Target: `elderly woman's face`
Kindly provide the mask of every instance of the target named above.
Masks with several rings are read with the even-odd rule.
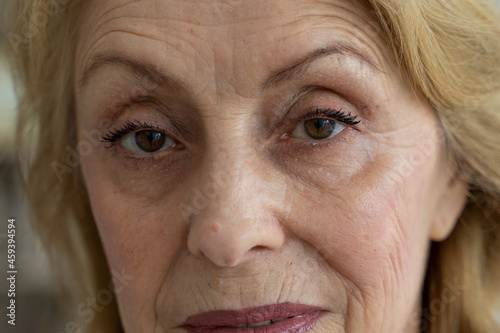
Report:
[[[80,142],[94,139],[91,151],[81,152],[83,176],[110,267],[134,277],[117,295],[123,325],[127,333],[160,332],[418,332],[420,297],[429,241],[442,239],[450,232],[465,200],[465,185],[453,179],[454,170],[447,158],[435,113],[423,97],[417,96],[399,73],[388,42],[366,10],[350,1],[173,1],[112,1],[93,1],[86,9],[80,27],[76,61],[76,93]],[[94,140],[98,132],[103,142]]]

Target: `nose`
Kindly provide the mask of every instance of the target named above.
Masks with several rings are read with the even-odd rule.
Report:
[[[194,255],[200,258],[206,258],[216,265],[222,267],[232,267],[246,263],[265,252],[279,249],[285,241],[285,236],[282,226],[272,212],[272,192],[275,187],[258,172],[263,168],[250,167],[249,164],[226,163],[211,176],[201,177],[205,180],[197,183],[199,187],[192,192],[198,195],[198,210],[193,210],[189,217],[190,227],[188,235],[188,250]]]
[[[190,252],[199,257],[205,257],[216,265],[223,267],[233,267],[248,262],[261,251],[277,249],[283,244],[283,234],[279,227],[274,222],[267,220],[252,218],[239,219],[234,216],[221,217],[201,222],[199,221],[193,225],[188,238],[188,247]]]

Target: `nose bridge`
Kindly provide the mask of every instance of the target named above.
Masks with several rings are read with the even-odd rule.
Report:
[[[217,197],[210,208],[220,210],[225,206],[235,213],[246,215],[246,211],[252,203],[259,199],[252,194],[257,190],[262,188],[262,176],[257,167],[260,163],[252,149],[247,144],[234,142],[231,144],[225,145],[213,153],[208,162],[210,164],[209,168],[211,171],[205,181],[209,184],[213,184],[214,191],[217,191]],[[254,200],[247,198],[251,196]]]
[[[262,186],[263,168],[258,168],[264,161],[258,153],[259,147],[252,135],[252,120],[250,115],[255,107],[252,102],[242,97],[235,103],[236,98],[230,103],[222,99],[209,112],[210,116],[206,121],[206,140],[204,157],[201,169],[201,178],[206,187],[213,190],[218,195],[213,194],[214,199],[209,209],[221,209],[220,205],[228,205],[242,213],[251,202],[245,198]]]

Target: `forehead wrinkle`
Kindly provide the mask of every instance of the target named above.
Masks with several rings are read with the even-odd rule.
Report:
[[[99,6],[96,7],[96,1],[92,1],[86,4],[82,15],[83,21],[79,22],[88,27],[88,19],[97,16],[91,29],[86,33],[89,35],[93,35],[95,31],[99,31],[103,25],[109,25],[110,22],[121,19],[127,19],[131,16],[123,16],[118,14],[110,15],[110,13],[114,13],[120,9],[125,8],[135,3],[139,2],[143,2],[145,0],[133,0],[127,3],[120,3],[116,6],[108,9],[101,13],[99,10]],[[105,3],[103,2],[97,2],[100,5]],[[112,18],[108,18],[109,15]]]
[[[105,17],[111,12],[118,10],[118,9],[127,7],[135,3],[138,3],[146,1],[144,0],[131,0],[130,2],[126,3],[121,3],[114,7],[112,7],[103,12],[100,16],[103,18]]]
[[[141,16],[137,14],[140,11],[134,11],[135,15],[130,15],[130,13],[123,15],[119,10],[137,3],[146,2],[145,0],[134,0],[125,4],[121,4],[107,10],[94,19],[92,14],[99,11],[96,9],[87,9],[86,14],[81,16],[86,16],[83,20],[82,25],[86,30],[83,34],[91,37],[97,34],[101,36],[93,42],[89,49],[101,39],[110,33],[117,32],[129,33],[140,37],[144,37],[164,43],[168,41],[161,37],[161,31],[166,29],[155,22],[160,22],[166,18],[160,17],[151,17],[148,12]],[[186,31],[179,29],[171,25],[167,28],[169,32],[173,30],[185,33]],[[91,27],[89,21],[95,22]],[[169,21],[174,21],[174,18],[169,18]],[[126,21],[125,25],[119,21]],[[151,32],[156,32],[157,37]],[[117,14],[109,15],[117,11]],[[104,30],[104,33],[100,33],[100,30]],[[83,46],[85,43],[80,42]],[[184,21],[182,23],[188,23]],[[104,25],[105,29],[102,29]]]
[[[317,4],[323,4],[325,9],[320,14],[314,13],[303,17],[312,17],[315,19],[320,19],[324,22],[325,27],[330,26],[331,22],[335,22],[342,25],[346,23],[353,26],[344,29],[347,33],[355,38],[365,46],[371,49],[371,54],[376,58],[378,65],[387,65],[387,61],[386,56],[393,57],[393,52],[388,42],[388,38],[385,34],[379,21],[371,10],[371,6],[364,0],[354,0],[348,1],[355,6],[350,6],[344,1],[322,0],[316,0]]]
[[[335,10],[335,6],[346,12],[347,8],[338,4],[334,4],[327,2],[321,2],[319,7],[312,6],[309,4],[302,4],[301,8],[305,6],[311,8],[312,12],[304,12],[296,9],[291,9],[294,13],[291,20],[283,20],[278,17],[278,21],[270,22],[267,27],[259,24],[249,32],[245,26],[249,25],[245,23],[240,29],[226,29],[222,26],[212,27],[214,32],[225,38],[216,38],[214,42],[215,47],[208,50],[204,48],[205,52],[208,51],[210,53],[202,54],[205,63],[206,69],[210,68],[211,76],[214,82],[204,82],[209,86],[215,87],[215,91],[220,91],[216,78],[220,77],[219,72],[227,74],[230,66],[234,75],[241,66],[237,65],[241,60],[248,62],[248,59],[242,59],[241,55],[237,57],[229,57],[231,62],[224,65],[222,60],[227,56],[220,58],[219,46],[227,49],[232,47],[233,49],[237,48],[238,39],[242,37],[257,36],[261,35],[265,38],[262,34],[262,30],[276,30],[285,29],[289,26],[295,26],[295,32],[290,35],[281,36],[280,41],[289,40],[295,38],[297,33],[302,35],[301,39],[307,34],[304,30],[312,31],[316,28],[328,27],[332,28],[332,34],[335,32],[333,28],[344,31],[349,40],[351,36],[358,40],[362,45],[361,49],[370,48],[371,50],[378,49],[373,43],[376,42],[369,35],[367,40],[361,41],[359,37],[365,37],[362,30],[358,33],[351,31],[359,29],[347,29],[350,27],[358,25],[360,19],[364,21],[365,15],[352,10],[348,12],[347,18],[340,16]],[[196,35],[187,33],[186,29],[196,24],[202,25],[203,20],[198,20],[197,24],[194,20],[187,19],[187,21],[181,21],[187,24],[186,28],[180,29],[177,24],[170,24],[152,30],[157,33],[160,30],[165,30],[167,27],[171,31],[173,30],[183,32],[185,34],[176,34],[175,39],[180,41],[183,40],[188,43],[184,46],[189,46],[191,42],[186,39],[195,37],[200,40],[208,43],[211,41],[202,37],[209,37],[209,31],[207,36]],[[120,31],[122,32],[158,41],[158,42],[170,45],[174,51],[177,45],[173,45],[169,38],[161,38],[161,36],[154,37],[128,31]],[[159,19],[154,16],[150,18],[146,16],[142,19],[151,21],[146,26],[131,24],[131,29],[144,31],[146,33],[147,28],[154,26]],[[113,17],[100,24],[102,25],[113,21],[130,19],[127,17]],[[137,3],[142,3],[146,1],[131,1],[124,5],[113,7],[116,9]],[[237,89],[238,83],[242,83],[246,81],[244,79],[230,83],[231,80],[226,83],[232,85]],[[223,74],[224,77],[235,79],[241,75],[228,76]],[[269,15],[267,11],[261,19],[265,21]],[[220,61],[214,62],[207,59],[207,54],[209,58],[217,59]],[[104,38],[112,32],[116,32],[116,30],[107,33],[99,38]],[[104,15],[111,12],[111,9],[102,14]],[[340,23],[340,29],[335,27]],[[232,43],[226,43],[231,39]],[[260,57],[256,53],[255,57]],[[197,49],[194,52],[199,53]],[[307,69],[306,65],[303,69]],[[173,25],[172,29],[169,26]],[[375,62],[371,61],[372,65]],[[349,18],[352,14],[351,20]],[[301,28],[306,27],[306,29]]]
[[[92,64],[88,65],[86,64],[92,62],[92,59],[97,60],[103,60],[99,58],[104,54],[111,54],[125,58],[128,56],[126,55],[122,55],[122,51],[114,49],[110,51],[104,47],[104,50],[100,50],[102,45],[106,45],[106,41],[111,34],[121,33],[127,35],[131,35],[144,38],[162,43],[165,46],[169,46],[173,49],[175,49],[175,45],[173,45],[167,38],[166,40],[155,38],[155,37],[134,32],[115,29],[108,31],[102,35],[96,40],[92,44],[82,59],[80,67],[80,74],[81,79],[79,80],[80,86],[84,85],[86,80],[86,76],[88,76],[87,70],[92,67]],[[152,64],[148,64],[149,67],[154,68],[159,67]],[[93,54],[97,54],[94,57]]]
[[[374,63],[378,63],[378,70],[386,74],[390,74],[385,68],[390,68],[391,66],[388,62],[393,56],[392,49],[389,50],[390,47],[388,39],[384,32],[380,23],[373,13],[369,11],[364,1],[352,1],[357,5],[358,11],[354,11],[354,8],[351,8],[341,2],[338,6],[351,15],[358,18],[360,20],[350,20],[349,23],[353,25],[356,29],[349,29],[349,33],[365,46],[370,49],[371,53],[375,59]],[[345,21],[345,16],[331,15],[341,21]]]
[[[202,20],[197,20],[195,15],[188,16],[187,20],[183,20],[183,23],[187,23],[194,26],[207,27],[219,27],[224,28],[228,26],[268,19],[270,15],[264,16],[260,13],[249,16],[253,12],[247,11],[244,12],[244,16],[240,15],[229,15],[224,12],[229,11],[225,8],[232,8],[239,9],[237,5],[228,5],[223,9],[224,5],[219,2],[222,0],[214,1],[189,1],[188,8],[184,8],[187,1],[181,0],[182,6],[176,6],[176,3],[170,5],[168,11],[170,13],[174,12],[175,15],[170,15],[168,18],[169,21],[175,20],[175,16],[185,14],[189,14],[196,9],[204,14]],[[146,13],[142,16],[137,16],[137,18],[146,18],[160,21],[165,20],[165,9],[161,10],[163,3],[162,1],[149,0],[133,0],[127,3],[118,5],[108,9],[98,17],[98,21],[106,17],[111,13],[129,6],[136,5],[147,2],[148,4],[141,5],[134,13],[144,13],[141,9],[149,7],[161,8],[150,15],[152,13]],[[121,14],[119,12],[115,16]]]

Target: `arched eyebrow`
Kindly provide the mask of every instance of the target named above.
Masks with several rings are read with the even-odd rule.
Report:
[[[98,54],[92,58],[89,65],[85,70],[79,83],[81,89],[84,87],[94,73],[95,73],[102,67],[108,65],[112,65],[121,67],[132,73],[138,80],[150,82],[154,85],[165,87],[167,86],[176,91],[187,90],[183,83],[178,79],[172,76],[168,75],[148,64],[138,62],[116,55]]]
[[[285,81],[289,81],[295,79],[304,73],[312,62],[324,57],[334,54],[347,55],[352,56],[376,69],[376,70],[381,71],[376,64],[376,63],[366,56],[359,50],[352,46],[341,44],[335,44],[314,50],[306,55],[297,62],[292,65],[277,71],[268,78],[264,83],[261,88],[263,90],[269,89],[270,87],[275,86]]]

